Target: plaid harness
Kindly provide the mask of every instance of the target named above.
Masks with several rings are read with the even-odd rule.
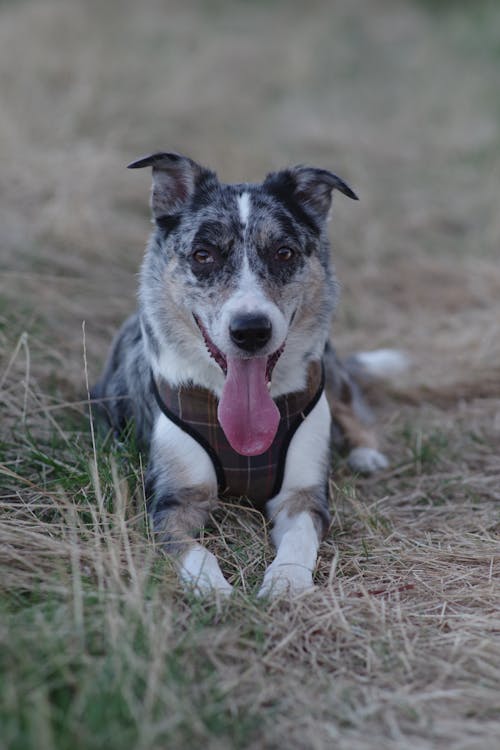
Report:
[[[284,474],[287,451],[295,432],[320,399],[324,386],[324,371],[322,362],[316,361],[309,364],[306,388],[302,391],[283,395],[275,400],[281,416],[277,432],[272,444],[266,452],[257,456],[244,456],[233,450],[226,438],[217,418],[218,398],[206,388],[195,386],[172,386],[165,380],[152,378],[152,388],[159,407],[166,416],[199,443],[211,458],[216,473],[220,495],[230,498],[248,497],[258,506],[262,506],[280,491]]]

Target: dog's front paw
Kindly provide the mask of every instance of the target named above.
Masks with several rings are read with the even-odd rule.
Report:
[[[347,459],[347,463],[353,472],[364,474],[371,474],[389,467],[389,462],[386,456],[377,450],[367,447],[357,447],[350,452]]]
[[[199,597],[218,596],[225,598],[231,595],[233,588],[224,577],[214,555],[200,546],[196,546],[187,553],[179,566],[179,574],[184,588]]]
[[[312,573],[309,569],[301,565],[290,563],[278,563],[275,561],[267,568],[262,585],[258,593],[258,598],[263,598],[267,597],[276,598],[285,595],[293,596],[314,589]]]

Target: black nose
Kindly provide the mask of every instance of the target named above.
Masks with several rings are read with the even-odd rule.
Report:
[[[265,315],[248,314],[235,316],[230,324],[229,330],[231,339],[238,347],[248,352],[256,352],[267,344],[271,337],[272,331],[271,321]]]

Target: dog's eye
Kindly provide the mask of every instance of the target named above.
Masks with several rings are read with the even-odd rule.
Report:
[[[281,247],[276,251],[275,256],[276,260],[280,262],[290,262],[293,258],[295,254],[293,250],[287,247]]]
[[[191,257],[195,263],[202,265],[207,265],[215,263],[215,258],[214,253],[209,250],[205,249],[199,249],[194,251]]]

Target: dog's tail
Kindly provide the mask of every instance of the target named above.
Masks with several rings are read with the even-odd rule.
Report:
[[[391,377],[406,371],[410,365],[410,358],[404,351],[395,349],[379,349],[371,351],[359,352],[348,356],[341,360],[332,344],[329,340],[325,347],[324,358],[326,381],[336,398],[345,401],[349,401],[349,395],[346,391],[352,383],[368,384],[372,381]]]
[[[375,379],[383,379],[400,374],[408,370],[410,366],[410,358],[404,351],[396,349],[387,348],[355,353],[346,358],[344,365],[349,374],[358,380],[365,381]]]

